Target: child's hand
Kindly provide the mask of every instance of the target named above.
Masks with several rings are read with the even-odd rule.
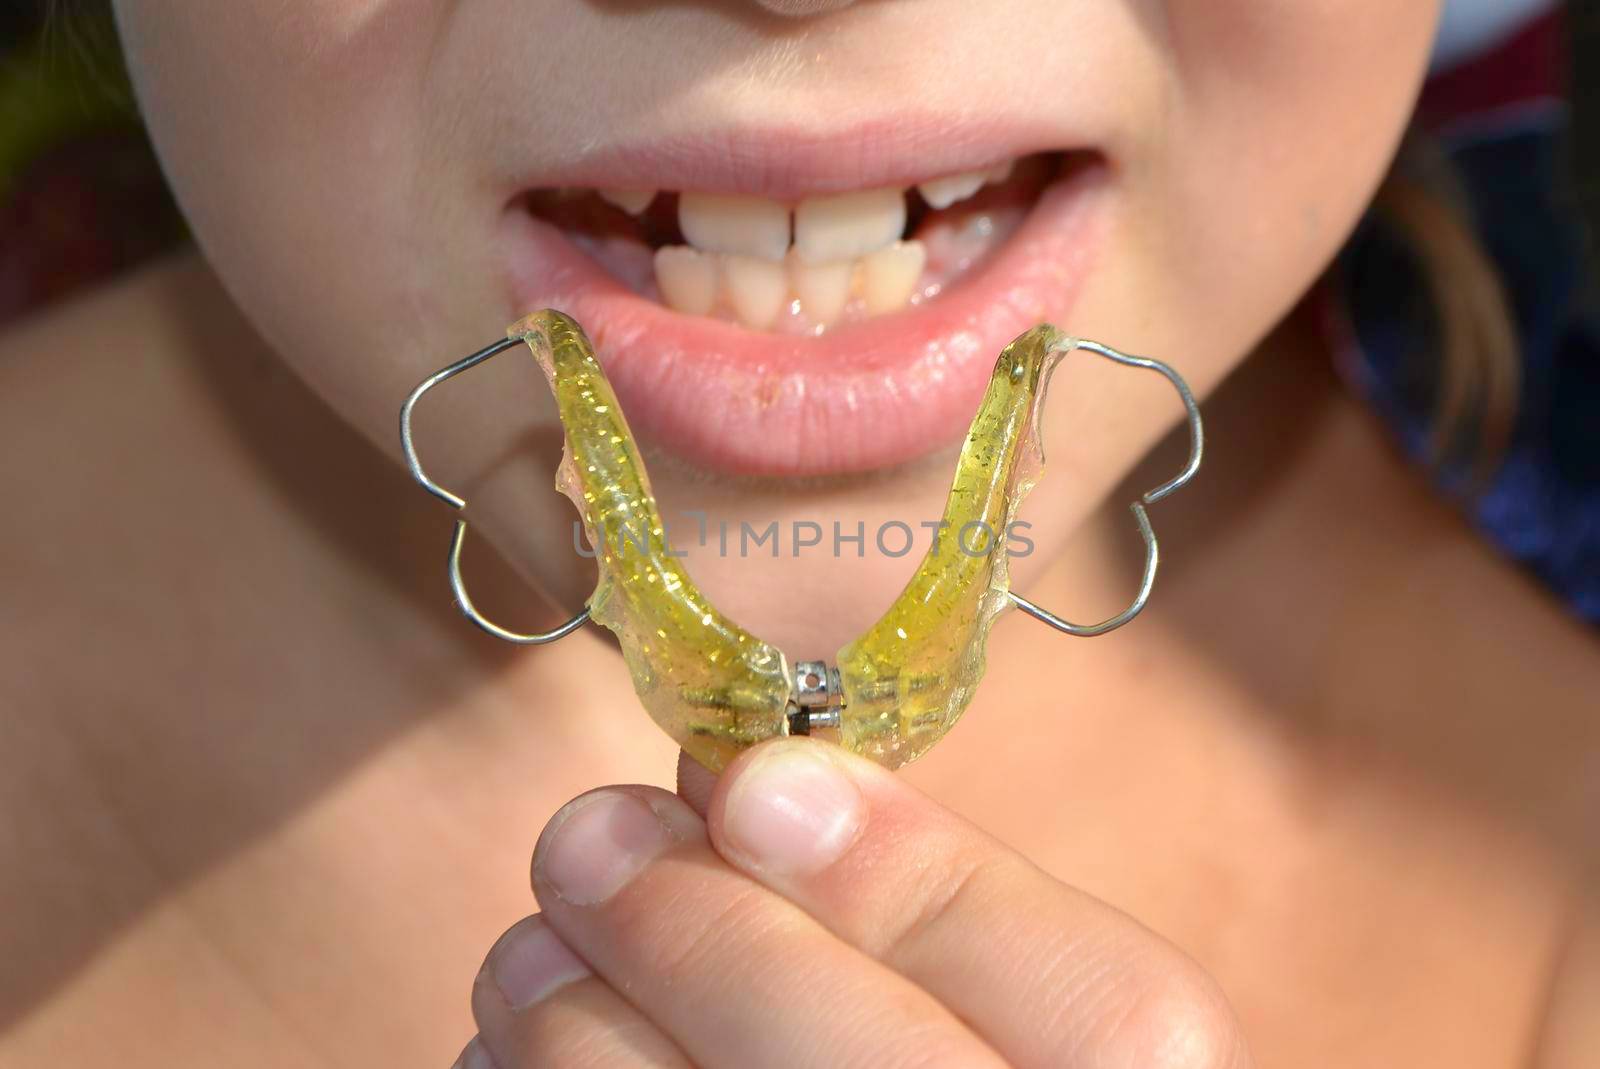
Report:
[[[792,738],[763,744],[742,755],[714,785],[699,766],[680,769],[680,785],[689,799],[709,798],[704,820],[684,797],[646,786],[608,787],[587,793],[560,810],[540,836],[533,862],[533,885],[543,912],[514,926],[491,950],[472,993],[479,1035],[462,1055],[466,1067],[698,1066],[704,1069],[778,1069],[807,1066],[873,1069],[1100,1066],[1218,1068],[1250,1064],[1233,1017],[1213,980],[1173,946],[1118,911],[1058,881],[884,769],[823,742]]]

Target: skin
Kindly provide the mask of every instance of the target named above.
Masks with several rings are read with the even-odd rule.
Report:
[[[1364,209],[1407,119],[1432,36],[1432,5],[1216,3],[1016,4],[1008,18],[957,0],[860,3],[820,20],[777,17],[750,3],[647,6],[628,18],[609,3],[368,3],[246,4],[221,23],[199,5],[118,4],[117,10],[140,101],[173,186],[220,280],[263,339],[345,418],[392,455],[397,402],[426,374],[491,339],[526,310],[508,303],[498,258],[507,202],[532,174],[600,135],[612,141],[757,122],[823,136],[848,119],[892,121],[896,102],[1046,124],[1091,139],[1115,169],[1097,263],[1072,311],[1073,332],[1177,359],[1196,390],[1211,389],[1305,290]],[[564,606],[581,602],[593,579],[568,553],[570,512],[547,491],[559,442],[553,403],[537,384],[496,390],[483,378],[454,392],[476,418],[424,424],[430,467],[449,483],[471,487],[480,529],[534,585]],[[698,583],[726,613],[784,649],[833,650],[868,626],[896,594],[905,574],[882,559],[809,554],[754,573],[736,555],[691,557]],[[1139,375],[1084,375],[1055,392],[1045,447],[1059,459],[1053,492],[1030,503],[1026,517],[1041,530],[1069,533],[1175,419],[1171,396]],[[699,509],[734,526],[821,516],[870,528],[906,512],[936,516],[951,470],[943,456],[888,480],[862,479],[797,494],[785,486],[751,489],[654,462],[651,476],[670,513]],[[843,590],[811,621],[780,608],[791,589]],[[575,78],[529,56],[561,56],[586,71]],[[974,38],[997,62],[972,62]],[[1040,94],[1041,71],[1049,71],[1057,93]]]
[[[1288,312],[1361,212],[1407,117],[1435,13],[1426,5],[1050,4],[861,3],[816,22],[770,21],[758,6],[505,5],[246,3],[222,20],[200,3],[119,7],[142,104],[202,249],[13,333],[0,351],[0,449],[16,522],[0,528],[8,579],[0,781],[7,930],[0,969],[0,1065],[182,1065],[199,1049],[226,1065],[445,1065],[474,1030],[499,1065],[770,1064],[776,1050],[821,1064],[1343,1065],[1582,1065],[1600,1050],[1583,1022],[1599,972],[1589,891],[1600,750],[1595,642],[1428,496],[1334,381],[1313,331]],[[829,90],[881,99],[910,70],[971,70],[958,88],[978,101],[1037,100],[1038,73],[1067,43],[1114,75],[1115,230],[1072,329],[1176,360],[1207,401],[1212,441],[1204,491],[1164,501],[1154,520],[1176,536],[1152,611],[1117,637],[1077,644],[1016,618],[997,628],[986,686],[951,739],[896,778],[827,750],[861,807],[818,837],[843,848],[794,872],[729,833],[741,802],[771,796],[755,775],[785,742],[750,752],[714,784],[688,767],[677,792],[629,785],[671,828],[672,844],[601,901],[562,897],[551,851],[594,783],[670,783],[674,751],[640,713],[611,648],[590,631],[533,653],[494,645],[451,614],[438,565],[446,520],[394,463],[393,412],[409,385],[507,319],[482,253],[501,205],[483,191],[491,172],[650,113],[666,55],[698,48],[707,78],[674,107],[785,109]],[[1127,597],[1125,499],[1178,467],[1171,441],[1131,472],[1173,419],[1164,386],[1090,371],[1052,400],[1055,470],[1027,514],[1044,538],[1026,589],[1086,619]],[[427,426],[429,448],[484,507],[478,526],[504,553],[470,563],[485,609],[526,614],[536,592],[570,606],[585,592],[558,555],[521,552],[530,516],[567,520],[543,455],[501,460],[515,434],[539,441],[550,418],[496,369],[453,402],[475,417]],[[705,557],[694,573],[719,605],[788,648],[832,648],[882,610],[904,573],[882,559],[772,562],[771,569]],[[857,515],[940,496],[944,463],[863,483],[768,490],[654,465],[658,495],[720,516]],[[532,931],[549,931],[593,973],[518,1010],[503,995],[496,967]],[[584,57],[592,78],[553,78],[532,52]],[[827,90],[801,62],[797,32],[831,62]],[[793,613],[793,590],[829,590],[826,611]],[[975,65],[965,44],[980,35],[1007,62]],[[527,903],[527,844],[542,825],[532,873],[538,920]],[[603,868],[617,859],[591,842],[579,856]]]

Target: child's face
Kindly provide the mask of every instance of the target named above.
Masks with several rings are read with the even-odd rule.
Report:
[[[786,19],[751,0],[120,0],[118,12],[139,95],[174,187],[211,262],[255,326],[343,413],[392,451],[398,402],[423,374],[495,338],[508,321],[546,304],[574,313],[593,335],[639,437],[690,462],[656,475],[663,502],[714,472],[826,475],[886,468],[958,443],[998,350],[1037,320],[1176,364],[1203,393],[1289,309],[1347,235],[1385,169],[1425,66],[1437,4],[1364,0],[863,0],[816,19]],[[1027,511],[1037,530],[1067,532],[1179,412],[1169,391],[1129,373],[1058,377],[1047,440],[1061,465]],[[813,195],[892,187],[1060,150],[1073,154],[1022,164],[1013,180],[920,221],[919,246],[873,260],[864,250],[896,237],[895,204],[910,203],[914,229],[930,196],[867,198],[854,216],[818,208],[805,228],[813,264],[844,263],[843,274],[785,267],[761,230]],[[643,229],[595,198],[539,199],[535,222],[527,193],[558,185],[761,195],[742,225],[714,205],[683,225],[702,250],[730,241],[752,258],[731,263],[685,250],[658,284],[651,250],[685,243],[664,197]],[[427,446],[457,471],[488,465],[489,430],[554,419],[542,387],[527,379],[527,392],[476,393],[481,415],[433,431]],[[881,608],[910,564],[881,560],[860,596]],[[839,278],[858,286],[843,325],[801,337],[839,293]],[[812,489],[767,497],[761,522],[805,513]],[[879,479],[867,490],[830,491],[830,507],[893,498]],[[570,554],[545,558],[549,586],[572,569]],[[664,308],[662,287],[685,309],[718,302],[710,318]],[[560,507],[541,476],[535,501]]]

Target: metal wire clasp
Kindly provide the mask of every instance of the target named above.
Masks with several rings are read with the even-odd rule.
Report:
[[[1085,350],[1123,365],[1156,371],[1168,379],[1177,391],[1185,408],[1190,435],[1190,453],[1187,465],[1177,476],[1146,493],[1130,506],[1147,550],[1143,575],[1133,602],[1122,612],[1093,626],[1073,624],[1012,591],[1007,591],[1010,600],[1030,616],[1062,632],[1077,637],[1094,637],[1106,634],[1128,623],[1143,611],[1151,594],[1159,562],[1159,546],[1145,507],[1168,496],[1188,483],[1201,466],[1204,444],[1204,432],[1198,405],[1188,385],[1174,368],[1158,360],[1128,355],[1096,342],[1066,337],[1051,347],[1057,351]]]
[[[1101,343],[1064,337],[1052,347],[1057,351],[1085,350],[1123,365],[1155,371],[1167,378],[1177,391],[1185,408],[1190,434],[1190,453],[1187,465],[1177,476],[1144,494],[1130,506],[1147,551],[1142,579],[1133,601],[1124,611],[1095,625],[1078,625],[1070,622],[1011,590],[1007,595],[1013,603],[1030,616],[1058,630],[1077,637],[1093,637],[1109,633],[1134,619],[1148,604],[1159,563],[1159,547],[1146,508],[1186,485],[1200,468],[1204,445],[1203,426],[1197,403],[1185,380],[1170,366],[1155,359],[1127,355]],[[424,489],[459,512],[467,501],[433,481],[422,468],[413,439],[411,420],[416,403],[433,387],[522,343],[520,339],[508,338],[496,342],[430,375],[411,392],[400,410],[401,443],[411,475]],[[837,726],[842,699],[837,670],[819,661],[796,664],[797,709],[790,714],[791,733],[805,734],[814,726]],[[560,639],[582,627],[591,618],[587,607],[551,631],[532,633],[515,632],[490,621],[477,610],[469,596],[461,570],[460,557],[467,529],[466,520],[457,518],[448,556],[449,581],[458,608],[474,625],[499,638],[516,644],[544,644]],[[805,682],[819,679],[820,685]]]
[[[497,342],[434,373],[417,386],[404,402],[400,414],[401,443],[411,475],[428,492],[458,511],[465,507],[467,501],[433,481],[425,472],[418,457],[413,439],[411,421],[414,407],[424,394],[438,384],[478,365],[505,351],[523,343],[517,338],[508,338]],[[588,607],[552,630],[532,634],[512,631],[490,621],[477,610],[468,594],[460,565],[460,556],[468,526],[465,520],[458,517],[450,546],[448,564],[450,585],[458,608],[474,624],[491,635],[511,643],[535,645],[553,642],[581,628],[591,618]]]

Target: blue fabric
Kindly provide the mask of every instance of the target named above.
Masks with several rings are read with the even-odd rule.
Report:
[[[1445,136],[1445,145],[1463,181],[1476,229],[1500,269],[1514,309],[1521,346],[1523,381],[1515,433],[1503,465],[1480,495],[1471,495],[1467,471],[1449,469],[1436,475],[1439,488],[1461,502],[1484,535],[1546,583],[1583,619],[1600,626],[1600,317],[1593,303],[1594,287],[1586,277],[1581,227],[1574,207],[1564,202],[1566,113],[1556,102]],[[1358,351],[1349,372],[1414,460],[1426,463],[1436,362],[1431,316],[1419,267],[1401,243],[1374,221],[1359,229],[1340,260],[1344,296]]]

